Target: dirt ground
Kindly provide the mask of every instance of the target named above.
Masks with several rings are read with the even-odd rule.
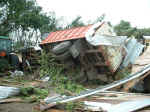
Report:
[[[0,112],[39,112],[37,110],[33,110],[33,108],[35,105],[35,103],[8,103],[6,104],[0,104]],[[56,109],[51,109],[44,112],[66,112],[61,110]]]
[[[30,103],[9,103],[5,104],[0,104],[0,112],[33,112],[35,111],[32,111],[32,107],[36,104]]]

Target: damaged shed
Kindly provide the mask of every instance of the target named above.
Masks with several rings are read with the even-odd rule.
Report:
[[[138,52],[135,52],[134,57],[137,57],[140,53],[143,47],[142,45],[138,45],[138,47],[136,46],[138,42],[134,39],[128,39],[131,41],[127,41],[127,39],[127,37],[123,36],[116,36],[112,28],[107,22],[102,22],[104,23],[99,23],[92,25],[85,26],[68,29],[54,32],[51,32],[46,39],[42,41],[40,45],[48,51],[52,52],[57,60],[67,65],[68,63],[68,68],[66,69],[70,69],[73,66],[79,66],[81,71],[89,80],[102,78],[103,77],[102,81],[110,82],[112,79],[109,78],[117,71],[120,66],[123,67],[127,67],[131,60],[132,59],[133,62],[133,58],[131,54],[130,54],[132,50],[137,51],[134,48],[138,49]],[[129,49],[133,49],[128,52],[128,48]],[[133,45],[132,47],[130,46]],[[125,63],[124,61],[125,58]],[[71,66],[70,65],[71,62]]]

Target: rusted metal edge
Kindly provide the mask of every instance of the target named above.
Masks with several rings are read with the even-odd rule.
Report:
[[[108,112],[132,112],[146,107],[150,106],[150,99],[141,99],[143,100],[138,100],[125,102],[112,106],[111,108],[106,111]]]
[[[133,74],[131,74],[123,79],[119,80],[109,84],[102,87],[98,87],[98,88],[92,90],[88,90],[83,92],[79,94],[74,96],[70,96],[63,98],[60,99],[55,101],[53,99],[52,103],[50,100],[47,105],[45,102],[44,105],[42,103],[39,107],[39,109],[42,111],[52,107],[60,103],[64,103],[77,100],[88,96],[93,95],[97,93],[105,91],[113,88],[126,83],[143,75],[147,72],[150,71],[150,64],[146,66],[141,70]]]

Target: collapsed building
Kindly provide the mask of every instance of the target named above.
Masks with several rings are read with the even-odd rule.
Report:
[[[112,27],[106,22],[100,22],[93,25],[90,25],[79,27],[53,32],[50,33],[46,39],[41,42],[40,46],[46,50],[46,51],[51,52],[53,53],[55,58],[66,65],[66,69],[70,69],[77,66],[80,67],[80,71],[85,80],[85,76],[90,80],[95,79],[99,79],[105,82],[109,82],[113,81],[114,73],[119,70],[129,66],[131,64],[133,64],[136,59],[140,54],[141,53],[144,46],[138,42],[137,41],[137,40],[133,38],[129,38],[125,36],[117,36],[114,32]]]

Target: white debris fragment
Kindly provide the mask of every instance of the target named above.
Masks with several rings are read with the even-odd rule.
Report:
[[[11,77],[19,76],[23,76],[25,74],[21,71],[16,70],[13,72],[9,72],[11,73]]]
[[[19,94],[20,90],[19,88],[13,87],[0,86],[0,100],[3,99],[7,98],[8,97],[13,96]]]
[[[43,78],[42,76],[41,81],[46,82],[50,80],[50,77],[48,76],[44,77]]]
[[[84,100],[85,108],[86,110],[97,111],[106,111],[113,106],[111,105],[113,104],[107,103],[95,102],[85,101]]]
[[[45,103],[49,103],[54,101],[58,101],[62,98],[65,98],[67,96],[63,95],[56,94],[56,95],[49,97],[45,98],[44,101]]]

